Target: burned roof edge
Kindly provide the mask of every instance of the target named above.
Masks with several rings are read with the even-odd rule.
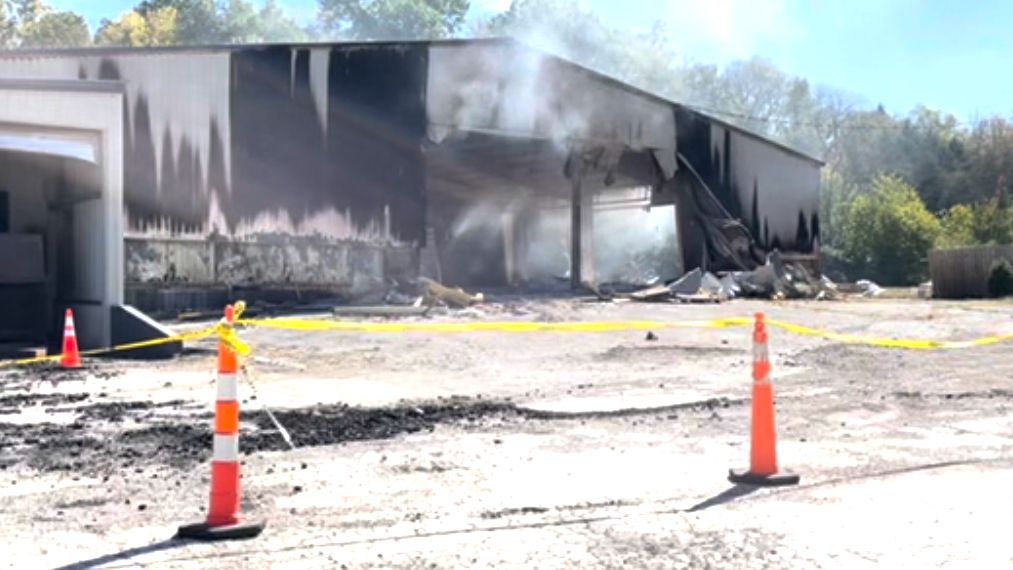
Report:
[[[184,45],[140,47],[112,46],[94,46],[74,48],[0,50],[0,58],[47,57],[100,55],[116,55],[131,54],[156,55],[168,53],[216,53],[284,47],[310,49],[314,48],[424,46],[445,46],[476,44],[501,44],[518,43],[514,39],[507,37],[490,37],[488,38],[471,38],[428,40],[380,40],[313,42],[278,42],[260,43]]]
[[[43,90],[73,92],[112,93],[125,93],[125,85],[123,81],[107,80],[79,80],[57,79],[16,79],[0,78],[0,90]]]
[[[751,138],[761,141],[804,160],[823,166],[825,161],[763,135],[733,124],[690,106],[646,90],[594,69],[582,65],[562,56],[542,50],[511,37],[488,37],[429,40],[338,41],[334,42],[283,42],[252,44],[224,44],[146,47],[124,47],[120,46],[47,49],[0,50],[0,59],[11,59],[97,55],[95,56],[134,54],[156,55],[171,53],[216,53],[284,47],[309,49],[318,48],[348,48],[417,46],[513,45],[541,53],[557,60],[599,81],[619,88],[630,93],[698,115],[713,123]]]

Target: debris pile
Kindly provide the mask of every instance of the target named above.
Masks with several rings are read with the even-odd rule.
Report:
[[[465,308],[476,304],[480,304],[484,302],[484,295],[480,293],[473,295],[466,293],[462,288],[450,288],[428,278],[423,277],[418,280],[424,288],[423,297],[425,304],[432,305],[437,303],[441,303],[450,307],[461,308]]]
[[[436,307],[445,307],[455,309],[464,309],[485,303],[485,296],[481,293],[472,295],[460,288],[451,288],[429,278],[421,277],[416,280],[402,283],[394,281],[385,289],[379,290],[368,296],[346,305],[338,305],[331,308],[331,312],[337,316],[360,317],[415,317],[426,316]]]
[[[751,271],[728,272],[718,276],[712,273],[694,269],[676,281],[663,285],[657,285],[631,293],[627,297],[635,301],[652,302],[710,303],[722,302],[738,297],[776,299],[813,299],[822,300],[839,298],[838,286],[825,276],[816,278],[801,264],[785,263],[777,251],[767,255],[765,264]],[[874,283],[867,290],[880,290]]]

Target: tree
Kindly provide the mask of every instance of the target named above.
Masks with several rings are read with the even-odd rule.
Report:
[[[335,37],[367,40],[416,39],[440,39],[454,36],[460,29],[470,8],[470,0],[319,0],[319,19],[325,32]]]
[[[223,40],[229,43],[295,42],[307,40],[308,34],[295,21],[285,15],[281,7],[273,0],[268,0],[259,11],[250,2],[231,0],[220,14]]]
[[[974,220],[973,235],[976,243],[983,244],[1006,244],[1013,243],[1013,208],[1005,207],[1001,194],[984,203],[980,203],[973,207]]]
[[[882,175],[874,179],[871,192],[856,197],[849,208],[846,222],[843,229],[844,252],[851,263],[867,271],[870,277],[891,285],[903,285],[915,283],[924,277],[926,270],[926,257],[941,231],[940,222],[925,206],[915,189],[898,176]]]
[[[167,9],[176,10],[173,44],[194,45],[296,41],[304,41],[308,34],[293,20],[287,16],[275,0],[267,0],[259,10],[252,2],[245,0],[231,0],[220,2],[212,0],[144,0],[134,10],[151,25],[151,16]]]
[[[28,48],[65,48],[87,46],[90,42],[90,33],[84,18],[77,14],[70,12],[59,12],[45,11],[33,21],[23,26],[20,31],[21,41],[21,47]]]
[[[935,245],[940,248],[952,248],[969,246],[976,244],[975,233],[975,213],[971,206],[961,204],[953,207],[944,214],[941,221],[942,231]]]
[[[16,17],[16,13],[8,0],[0,0],[0,49],[9,49],[15,47],[18,39],[18,27]]]
[[[259,41],[278,42],[294,42],[307,41],[312,35],[306,28],[302,27],[285,13],[284,9],[274,0],[268,0],[257,14]]]
[[[23,26],[32,24],[36,22],[46,13],[51,10],[42,0],[12,0],[9,2],[14,8],[14,12],[20,25]]]
[[[177,11],[176,30],[176,42],[185,45],[221,43],[224,39],[218,7],[214,0],[143,0],[134,10],[146,18],[150,13],[167,8],[173,8]]]
[[[87,24],[80,15],[67,11],[55,11],[41,0],[0,0],[0,48],[59,48],[84,46],[90,44],[90,35]]]
[[[178,43],[178,32],[177,27],[178,13],[174,7],[164,7],[148,12],[145,16],[136,11],[126,12],[115,23],[105,19],[96,33],[95,43],[101,45],[138,46],[156,46],[173,45]]]

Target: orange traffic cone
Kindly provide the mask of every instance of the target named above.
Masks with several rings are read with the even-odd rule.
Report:
[[[65,322],[62,355],[60,362],[63,368],[74,369],[81,368],[82,364],[78,347],[72,310],[68,308],[65,314]]]
[[[750,469],[746,472],[731,470],[728,479],[735,483],[770,486],[794,485],[799,483],[800,479],[798,475],[779,471],[776,450],[776,432],[773,387],[770,381],[771,366],[768,350],[768,337],[764,314],[757,312],[754,333],[754,349],[751,442]]]
[[[264,528],[264,523],[243,523],[240,518],[239,406],[238,389],[238,357],[235,351],[224,342],[219,342],[216,409],[214,427],[210,501],[210,508],[205,522],[183,526],[178,529],[177,537],[204,540],[218,540],[252,538],[258,536]],[[235,321],[235,309],[231,304],[225,307],[225,324],[231,327]]]

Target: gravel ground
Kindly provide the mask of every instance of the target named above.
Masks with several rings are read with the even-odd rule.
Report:
[[[747,466],[749,435],[749,333],[744,329],[655,331],[658,340],[647,341],[644,332],[504,334],[401,334],[298,333],[257,329],[241,333],[256,349],[243,389],[244,515],[269,524],[263,535],[252,541],[206,544],[170,540],[178,525],[201,520],[207,502],[214,359],[209,344],[167,363],[96,361],[79,374],[39,367],[0,373],[0,567],[21,568],[616,568],[1006,568],[1013,565],[1013,547],[1002,533],[1013,496],[1013,351],[1010,344],[964,350],[915,352],[850,346],[773,331],[772,341],[781,464],[803,477],[797,488],[761,489],[727,483],[727,468]],[[617,320],[621,319],[694,320],[767,312],[771,317],[848,333],[959,339],[1013,331],[1013,304],[882,300],[815,303],[736,302],[709,306],[581,303],[573,300],[509,300],[437,319]],[[297,449],[291,451],[262,409],[267,404],[291,434]]]

